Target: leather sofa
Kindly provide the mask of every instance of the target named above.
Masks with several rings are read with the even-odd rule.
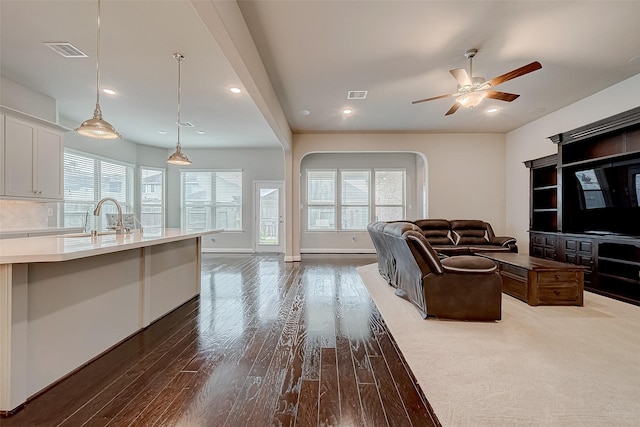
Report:
[[[492,252],[518,252],[518,248],[514,237],[496,236],[490,224],[480,220],[459,220],[431,219],[421,219],[411,222],[420,228],[424,236],[439,254],[450,256],[455,255],[471,255],[475,253]]]
[[[494,262],[486,258],[465,255],[445,258],[441,260],[424,235],[420,227],[410,222],[375,222],[368,225],[368,230],[377,252],[379,272],[389,285],[395,288],[395,294],[411,302],[425,319],[429,316],[447,319],[485,321],[501,319],[502,281]]]

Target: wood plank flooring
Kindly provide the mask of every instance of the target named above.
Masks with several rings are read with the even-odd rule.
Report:
[[[398,426],[436,426],[440,425],[354,268],[375,261],[372,257],[307,257],[300,263],[285,263],[277,255],[227,256],[204,254],[201,294],[32,400],[16,414],[0,420],[0,427],[29,426]]]

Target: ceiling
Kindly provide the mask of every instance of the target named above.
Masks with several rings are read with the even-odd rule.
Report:
[[[100,86],[117,90],[117,96],[101,94],[100,102],[104,116],[128,141],[169,148],[176,143],[177,85],[177,63],[172,53],[183,53],[181,107],[183,120],[195,125],[181,130],[181,143],[185,149],[199,147],[251,147],[286,146],[286,135],[275,124],[280,113],[293,133],[328,132],[506,132],[588,96],[640,72],[640,1],[339,1],[238,1],[240,20],[212,21],[207,6],[230,9],[234,4],[207,0],[135,1],[102,0]],[[1,76],[57,99],[61,121],[72,127],[91,117],[95,103],[96,1],[48,0],[43,1],[1,0]],[[474,109],[459,109],[454,115],[443,116],[455,100],[448,98],[412,105],[413,100],[456,92],[456,82],[448,70],[469,67],[463,52],[471,48],[479,49],[473,61],[473,75],[490,79],[536,60],[542,64],[542,69],[499,85],[499,90],[522,95],[511,103],[487,99]],[[90,56],[78,59],[63,58],[42,43],[68,41]],[[238,31],[250,34],[262,64],[252,63]],[[348,90],[367,90],[369,95],[363,100],[347,100]],[[239,95],[228,92],[231,86],[244,89]],[[499,112],[487,115],[486,108],[498,106]],[[269,102],[268,91],[275,92],[276,103]],[[354,111],[348,116],[341,112],[346,107]],[[260,79],[266,68],[266,86]]]

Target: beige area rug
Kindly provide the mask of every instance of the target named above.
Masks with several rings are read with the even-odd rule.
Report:
[[[361,277],[412,370],[443,426],[537,426],[640,426],[640,308],[585,291],[584,307],[532,307],[507,295],[503,295],[502,320],[498,322],[468,322],[422,319],[412,304],[396,296],[377,271],[377,263],[358,268]]]

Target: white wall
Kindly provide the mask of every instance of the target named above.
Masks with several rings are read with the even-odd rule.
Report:
[[[502,234],[505,230],[506,219],[505,190],[505,134],[296,134],[293,140],[293,171],[291,212],[287,212],[291,220],[292,239],[291,248],[287,247],[287,259],[297,260],[300,256],[301,227],[300,206],[300,168],[302,159],[309,154],[314,153],[383,152],[408,152],[421,154],[426,158],[429,188],[428,193],[429,217],[434,218],[459,219],[482,219],[492,224],[496,234]],[[374,246],[369,241],[370,249]]]
[[[529,170],[523,165],[524,161],[556,153],[558,147],[547,138],[628,110],[640,106],[640,73],[620,83],[543,117],[511,132],[506,135],[506,174],[507,178],[506,195],[506,233],[517,238],[519,247],[523,253],[528,251],[529,204]]]
[[[243,169],[243,232],[224,232],[213,236],[214,242],[209,238],[203,239],[203,250],[208,251],[237,252],[251,252],[253,248],[254,231],[253,210],[253,182],[257,180],[265,180],[284,181],[284,160],[283,149],[276,148],[272,149],[184,149],[185,153],[193,163],[189,166],[182,166],[168,165],[168,185],[167,214],[169,221],[168,227],[180,227],[180,170],[191,169]]]

